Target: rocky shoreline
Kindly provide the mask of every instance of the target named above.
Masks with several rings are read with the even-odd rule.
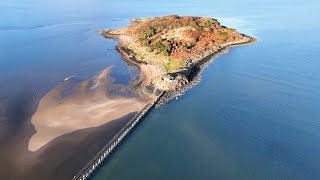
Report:
[[[216,58],[222,54],[227,53],[230,48],[237,46],[253,44],[253,43],[257,42],[257,39],[246,35],[243,35],[249,40],[223,46],[221,47],[216,50],[209,51],[203,56],[196,60],[197,64],[196,62],[192,68],[191,67],[191,72],[188,77],[189,81],[189,83],[181,87],[181,88],[170,91],[165,91],[161,98],[160,98],[155,106],[155,108],[157,108],[167,103],[171,100],[175,98],[183,95],[186,91],[190,89],[196,85],[201,81],[201,77],[202,73],[206,66],[212,62]]]
[[[213,49],[205,52],[201,55],[190,60],[194,62],[190,68],[189,72],[186,76],[189,82],[185,83],[181,83],[179,87],[172,90],[165,91],[162,94],[162,90],[155,89],[155,95],[161,95],[161,96],[155,105],[155,109],[167,103],[171,100],[182,95],[189,89],[193,87],[201,81],[201,76],[202,72],[206,66],[212,62],[215,58],[222,54],[227,53],[230,48],[236,46],[247,45],[255,43],[258,39],[242,34],[244,38],[240,41],[226,44],[220,46],[216,49]],[[147,64],[146,62],[140,61],[135,58],[135,54],[132,50],[118,44],[115,49],[123,58],[128,64],[136,66],[139,68],[143,64]],[[118,35],[114,35],[103,33],[105,31],[101,31],[100,33],[104,38],[115,40],[119,40]],[[139,86],[135,86],[136,89]],[[134,91],[139,91],[138,89]]]

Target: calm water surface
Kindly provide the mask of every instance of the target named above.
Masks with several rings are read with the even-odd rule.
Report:
[[[114,28],[128,25],[128,20],[134,17],[148,17],[172,14],[208,16],[215,17],[224,25],[236,28],[241,32],[260,38],[259,44],[234,48],[211,63],[203,73],[201,83],[189,91],[181,98],[153,111],[99,171],[93,179],[240,179],[320,179],[320,108],[320,53],[320,41],[318,20],[320,3],[316,1],[284,0],[276,2],[263,0],[225,1],[194,0],[184,1],[120,1],[61,1],[11,1],[5,0],[0,2],[1,15],[0,22],[0,146],[4,148],[14,135],[28,122],[38,98],[67,77],[74,74],[86,80],[108,66],[115,66],[113,74],[119,83],[127,83],[130,78],[128,67],[113,49],[115,42],[108,41],[97,35],[95,29]]]
[[[320,15],[316,10],[320,3],[313,1],[284,1],[280,2],[270,1],[232,1],[225,2],[203,1],[189,1],[189,5],[181,4],[162,4],[163,14],[170,14],[175,13],[216,17],[221,20],[223,24],[234,27],[240,31],[260,38],[259,43],[253,45],[234,48],[227,54],[221,56],[205,69],[202,82],[188,92],[181,98],[153,111],[112,157],[98,173],[94,179],[171,179],[320,179],[320,145],[319,141],[320,131],[320,60],[320,37],[316,32],[320,31],[320,26],[315,17]],[[152,3],[145,3],[151,10],[159,5]]]

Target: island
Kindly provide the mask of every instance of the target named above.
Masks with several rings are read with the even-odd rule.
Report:
[[[186,16],[170,15],[168,16],[140,19],[132,19],[130,26],[112,30],[104,30],[100,31],[101,35],[109,39],[115,39],[119,40],[116,50],[122,55],[125,60],[139,66],[142,73],[145,79],[144,83],[141,88],[143,93],[150,96],[157,96],[162,92],[166,92],[160,103],[161,105],[171,99],[180,95],[199,81],[200,73],[207,63],[215,56],[232,46],[249,44],[255,42],[255,38],[239,33],[237,30],[223,26],[215,19],[208,17],[200,17]]]

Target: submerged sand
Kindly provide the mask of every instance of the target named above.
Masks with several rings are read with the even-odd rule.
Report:
[[[143,99],[130,95],[129,91],[124,86],[113,84],[114,80],[108,76],[112,69],[108,68],[90,80],[84,81],[77,83],[74,78],[69,78],[48,93],[41,99],[37,109],[33,115],[31,121],[35,128],[36,132],[31,138],[28,145],[28,149],[31,151],[36,151],[52,140],[62,135],[82,129],[101,126],[102,125],[113,120],[120,118],[130,113],[139,111],[149,103],[152,99]]]

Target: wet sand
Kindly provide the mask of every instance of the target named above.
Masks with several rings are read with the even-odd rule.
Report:
[[[113,84],[114,80],[107,75],[111,72],[112,68],[107,68],[90,80],[77,83],[75,82],[74,78],[69,78],[45,95],[41,100],[36,111],[32,117],[31,121],[35,128],[36,132],[31,138],[27,148],[31,151],[36,151],[49,142],[58,137],[64,134],[87,128],[101,126],[103,124],[122,117],[129,113],[139,111],[150,102],[151,99],[147,100],[143,100],[129,94],[131,92],[121,85]]]

